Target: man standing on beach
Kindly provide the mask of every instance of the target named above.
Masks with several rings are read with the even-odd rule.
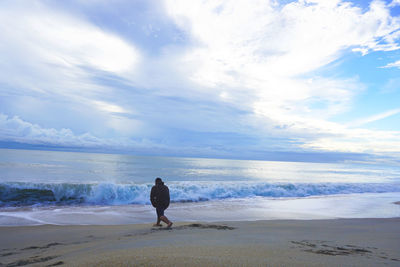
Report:
[[[159,223],[162,221],[167,224],[168,229],[169,228],[171,227],[173,223],[164,215],[164,211],[168,208],[170,201],[170,196],[168,187],[165,185],[161,178],[157,177],[155,180],[155,186],[152,187],[151,191],[150,198],[152,205],[156,208],[157,218],[157,223],[153,225],[156,226],[163,226]]]

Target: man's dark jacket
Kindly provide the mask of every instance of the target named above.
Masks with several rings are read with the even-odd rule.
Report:
[[[163,182],[161,182],[152,187],[150,197],[151,202],[153,206],[153,207],[167,209],[169,205],[170,201],[170,197],[169,190],[167,186],[165,186]]]

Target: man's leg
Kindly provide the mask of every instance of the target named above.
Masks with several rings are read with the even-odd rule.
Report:
[[[155,226],[163,226],[159,223],[161,222],[160,218],[158,218],[156,224],[152,225]]]
[[[163,211],[158,208],[156,208],[157,217],[157,221],[156,224],[152,225],[155,226],[163,226],[159,223],[161,222],[161,218],[159,217],[163,216]]]
[[[170,221],[169,220],[166,216],[162,216],[161,215],[160,220],[167,224],[167,226],[168,228],[172,226],[173,223]]]
[[[160,220],[167,224],[167,227],[171,227],[173,223],[170,221],[168,219],[164,214],[164,210],[166,209],[162,208],[157,208],[157,213],[159,220]]]

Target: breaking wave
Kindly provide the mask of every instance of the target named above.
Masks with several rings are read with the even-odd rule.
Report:
[[[244,182],[177,182],[168,184],[170,191],[172,202],[192,202],[234,198],[268,197],[275,198],[319,196],[340,194],[400,192],[400,184],[376,183],[278,183]],[[113,205],[136,204],[150,204],[149,196],[152,184],[120,184],[110,183],[88,184],[76,184],[62,183],[58,184],[34,183],[0,183],[0,206],[60,205]]]

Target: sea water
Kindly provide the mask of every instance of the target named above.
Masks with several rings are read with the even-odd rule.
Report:
[[[169,188],[171,196],[171,204],[166,213],[172,221],[216,221],[239,220],[295,219],[359,218],[373,217],[377,218],[400,217],[400,206],[393,203],[400,200],[400,166],[394,164],[360,163],[316,163],[217,159],[137,156],[127,155],[29,150],[0,149],[0,225],[75,224],[114,224],[147,223],[155,220],[155,212],[150,203],[149,196],[155,177],[161,177]]]

